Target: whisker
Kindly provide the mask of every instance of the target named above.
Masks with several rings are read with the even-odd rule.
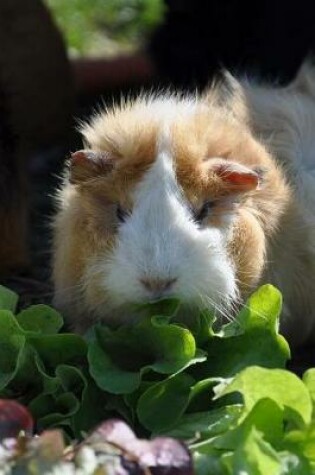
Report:
[[[196,286],[192,286],[192,288],[199,298],[203,308],[207,308],[211,307],[214,310],[215,314],[218,314],[228,321],[232,321],[232,318],[228,310],[224,305],[222,299],[221,302],[217,302],[211,297],[205,293],[202,293]],[[221,292],[220,298],[221,298],[223,294]]]

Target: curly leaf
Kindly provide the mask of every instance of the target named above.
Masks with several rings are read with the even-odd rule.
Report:
[[[306,387],[298,377],[288,371],[280,369],[267,369],[253,366],[245,369],[235,376],[231,383],[226,386],[221,392],[219,386],[217,389],[218,398],[236,391],[241,393],[243,397],[246,411],[245,414],[250,412],[256,403],[262,399],[269,398],[275,402],[279,407],[285,410],[286,417],[300,424],[309,424],[311,420],[312,408],[312,403],[310,395]]]
[[[166,430],[174,425],[183,414],[189,403],[190,398],[191,388],[194,383],[193,378],[184,373],[180,373],[161,382],[154,384],[141,395],[138,401],[137,414],[140,421],[146,428],[157,433]]]
[[[42,304],[40,304],[31,306],[26,309],[21,311],[16,317],[16,319],[22,328],[26,331],[34,332],[42,334],[56,334],[62,328],[63,324],[63,319],[57,311],[50,307]]]
[[[0,286],[0,310],[6,310],[10,311],[14,313],[16,309],[18,301],[18,296],[16,293],[9,289],[1,285]]]
[[[150,371],[162,374],[174,374],[185,369],[190,365],[204,361],[206,357],[203,352],[197,351],[194,338],[188,329],[169,323],[164,318],[155,317],[150,319],[146,319],[132,327],[122,327],[117,330],[111,330],[106,327],[96,327],[97,340],[89,343],[88,357],[90,368],[90,372],[101,389],[117,394],[130,393],[138,388],[144,375]]]

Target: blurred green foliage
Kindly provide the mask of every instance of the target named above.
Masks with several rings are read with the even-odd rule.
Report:
[[[164,10],[163,0],[45,0],[64,35],[70,54],[78,56],[95,55],[113,55],[123,51],[130,51],[142,46],[150,33],[162,19]]]

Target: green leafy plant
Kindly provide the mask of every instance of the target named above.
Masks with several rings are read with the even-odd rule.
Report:
[[[113,329],[103,325],[95,325],[85,337],[62,332],[63,318],[52,308],[42,305],[36,305],[16,314],[17,296],[7,289],[0,288],[0,397],[15,399],[28,407],[37,425],[37,430],[61,426],[70,438],[79,438],[99,422],[114,417],[123,418],[140,437],[169,436],[184,440],[193,454],[197,474],[310,474],[315,472],[315,369],[309,369],[301,379],[285,368],[291,353],[287,342],[278,332],[279,318],[282,302],[280,292],[270,285],[265,285],[254,293],[234,320],[217,330],[213,315],[205,311],[192,317],[190,327],[177,320],[178,300],[168,300],[139,309],[143,316],[138,323]]]
[[[136,49],[142,46],[147,37],[161,21],[164,13],[164,5],[162,0],[76,0],[45,0],[64,36],[68,49],[72,54],[85,56],[94,55],[111,55]]]

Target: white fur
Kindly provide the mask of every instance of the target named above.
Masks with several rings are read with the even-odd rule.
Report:
[[[282,328],[289,337],[291,342],[300,343],[309,338],[315,340],[315,310],[314,305],[315,283],[315,74],[313,68],[305,64],[295,82],[286,88],[279,88],[260,86],[244,81],[243,86],[248,103],[253,127],[258,135],[269,147],[273,154],[284,169],[295,192],[295,202],[281,229],[269,250],[268,260],[272,263],[267,268],[262,280],[272,282],[281,289],[285,303]]]
[[[197,108],[200,109],[200,104],[198,101],[197,97],[189,96],[179,97],[181,96],[169,96],[168,95],[157,97],[153,96],[146,98],[145,103],[140,103],[145,109],[145,113],[152,117],[158,119],[167,129],[167,125],[173,122],[180,117],[187,117],[195,113]]]

